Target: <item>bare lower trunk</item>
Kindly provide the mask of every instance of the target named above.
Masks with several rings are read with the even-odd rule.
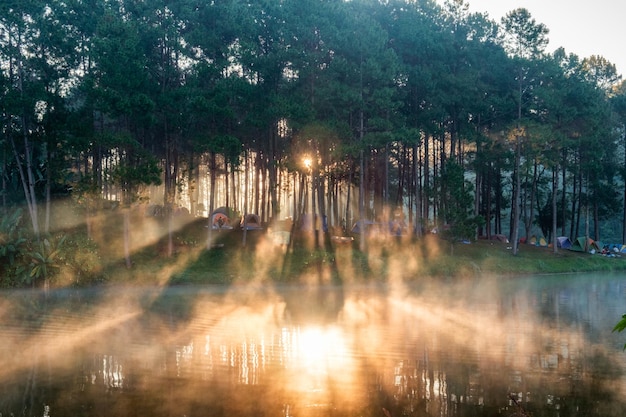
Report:
[[[124,208],[123,217],[123,236],[124,252],[126,267],[131,269],[132,264],[130,256],[130,208]]]
[[[13,137],[10,137],[11,144],[18,170],[24,192],[34,234],[38,240],[39,239],[40,231],[39,227],[37,202],[35,193],[34,178],[32,171],[32,166],[30,161],[31,155],[29,147],[31,146],[25,133],[24,134],[24,144],[25,148],[24,153],[24,160],[19,156]]]
[[[552,238],[553,252],[556,253],[558,252],[557,231],[557,220],[558,216],[557,209],[557,199],[558,177],[558,173],[556,169],[554,169],[552,175]]]
[[[215,209],[215,198],[216,176],[216,158],[215,153],[211,152],[210,155],[209,165],[210,175],[210,193],[209,198],[208,221],[207,248],[210,249],[212,244],[212,228],[213,226],[211,217],[214,209]]]
[[[513,203],[513,229],[512,231],[513,255],[518,255],[519,235],[519,210],[521,181],[520,162],[520,139],[518,136],[516,139],[516,153],[515,160],[516,176],[515,189]]]

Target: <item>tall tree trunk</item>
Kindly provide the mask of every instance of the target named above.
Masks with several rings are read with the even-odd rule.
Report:
[[[231,204],[232,198],[231,194],[235,194],[230,192],[230,180],[229,182],[230,176],[230,171],[234,171],[231,164],[230,163],[226,161],[225,164],[226,171],[225,174],[225,188],[226,192],[225,199],[225,206],[230,208]]]
[[[316,171],[316,167],[314,166],[311,172],[311,207],[312,231],[314,238],[314,247],[317,248],[319,247],[318,224],[319,220],[316,199],[319,194],[318,183],[319,179]]]
[[[280,208],[278,193],[280,192],[278,173],[278,159],[279,157],[277,148],[278,146],[279,136],[273,126],[270,131],[270,135],[269,166],[267,167],[268,171],[269,189],[270,196],[269,198],[270,208],[269,217],[273,220],[278,220]]]
[[[190,211],[190,212],[193,217],[197,216],[198,212],[199,190],[199,172],[198,165],[196,161],[197,157],[193,152],[189,157],[188,178],[187,180],[189,184]]]
[[[513,255],[518,255],[519,246],[519,234],[520,200],[521,176],[520,162],[521,156],[521,148],[520,144],[521,140],[518,132],[516,134],[515,159],[515,170],[516,174],[515,179],[515,187],[512,208],[513,216],[512,227],[512,237]]]
[[[32,170],[32,159],[30,147],[31,145],[26,132],[23,132],[24,152],[24,159],[22,160],[19,155],[13,137],[9,136],[19,174],[22,184],[34,234],[37,240],[39,241],[40,233],[37,201],[35,191],[34,176]],[[23,124],[26,123],[23,116]]]
[[[40,237],[40,230],[38,208],[35,186],[35,176],[33,171],[32,152],[32,145],[28,137],[28,129],[26,115],[24,114],[21,118],[22,137],[24,148],[24,160],[22,161],[19,157],[14,143],[12,143],[16,158],[16,162],[20,168],[20,174],[24,188],[26,201],[30,216],[34,234],[38,241]],[[23,70],[20,59],[19,68],[19,86],[20,96],[23,96]]]
[[[335,229],[340,223],[340,218],[339,214],[340,206],[340,198],[341,188],[339,182],[333,175],[329,182],[329,187],[328,212],[330,213],[329,217],[333,217],[329,221]]]
[[[359,142],[361,147],[359,155],[360,172],[359,207],[359,224],[362,230],[359,236],[359,246],[361,251],[365,251],[366,247],[366,239],[363,222],[364,224],[365,198],[365,175],[364,173],[365,169],[363,144],[364,130],[364,115],[362,109],[359,114]]]
[[[166,207],[168,231],[168,251],[167,249],[168,256],[172,256],[174,251],[173,234],[173,218],[176,207],[175,203],[176,199],[176,183],[178,179],[179,161],[177,149],[173,146],[171,150],[171,158],[172,170],[170,175],[169,190],[167,193],[168,198]]]
[[[515,136],[515,163],[514,172],[516,172],[515,186],[512,211],[513,215],[513,229],[511,234],[513,241],[513,255],[518,255],[519,235],[520,202],[521,174],[521,169],[520,165],[521,159],[521,123],[522,119],[523,77],[523,69],[520,65],[518,72],[517,121]]]
[[[488,239],[490,239],[492,235],[492,211],[491,211],[493,202],[492,199],[492,183],[493,179],[492,174],[493,170],[492,163],[488,161],[487,166],[487,177],[485,182],[484,180],[484,185],[483,198],[486,198],[485,207],[486,233]],[[494,230],[498,230],[496,224],[497,220],[494,224]]]
[[[423,194],[422,210],[421,217],[419,220],[425,228],[428,224],[431,210],[430,209],[431,190],[430,159],[430,144],[432,137],[427,135],[424,142],[423,167],[423,182],[422,186]]]
[[[383,186],[383,205],[388,207],[389,201],[389,144],[387,143],[384,148],[384,157],[382,161],[384,165]]]
[[[551,241],[553,246],[553,252],[556,253],[558,252],[557,231],[557,221],[558,217],[557,208],[557,203],[558,181],[558,167],[555,167],[552,172],[552,237]]]
[[[626,176],[625,174],[623,178],[624,184],[624,189],[623,194],[624,192],[623,205],[623,211],[622,232],[622,242],[626,242]],[[624,168],[626,171],[626,151],[624,154]],[[626,141],[626,136],[625,138],[625,143]],[[625,145],[626,147],[626,142]]]
[[[474,216],[478,216],[480,213],[480,201],[482,189],[482,174],[479,172],[477,172],[475,182],[474,208]],[[479,233],[483,231],[479,229],[478,225],[475,230],[475,234],[474,238],[477,239],[479,235]]]
[[[566,174],[567,176],[566,161],[566,151],[564,148],[563,152],[561,168],[561,175],[562,191],[561,196],[562,208],[561,206],[562,214],[562,218],[561,235],[564,236],[566,235],[566,222],[567,218],[566,195],[567,181]],[[570,238],[574,238],[572,237],[570,232]],[[625,188],[625,194],[626,190]],[[626,193],[625,197],[626,198]]]
[[[351,164],[348,175],[348,180],[346,200],[344,215],[342,222],[342,227],[344,233],[348,231],[352,226],[352,222],[353,220],[350,215],[350,206],[352,202],[351,200],[352,192],[352,187],[354,172]]]
[[[588,175],[586,175],[585,182],[585,219],[585,251],[589,250],[588,246],[588,242],[590,237],[590,233],[589,210],[589,186],[588,188],[589,180]],[[582,180],[581,183],[582,186]]]
[[[244,156],[244,184],[243,215],[243,223],[242,246],[246,247],[247,243],[247,219],[248,209],[249,181],[249,177],[250,165],[248,151],[245,151]]]
[[[489,198],[492,202],[493,211],[490,211],[494,219],[492,233],[499,234],[503,234],[502,221],[503,212],[502,208],[503,198],[502,200],[503,177],[502,172],[498,169],[500,165],[491,166],[490,175],[490,194]]]
[[[577,180],[578,186],[577,198],[576,207],[576,211],[575,234],[575,238],[581,235],[580,229],[580,225],[581,219],[583,215],[582,211],[583,207],[583,196],[582,192],[583,188],[583,184],[582,173],[579,172]]]
[[[253,167],[254,165],[254,172],[255,176],[254,179],[254,183],[252,195],[253,195],[253,200],[250,206],[253,213],[259,215],[260,213],[260,188],[262,172],[261,161],[261,157],[260,152],[256,152]]]
[[[572,192],[571,207],[570,230],[570,237],[573,239],[577,238],[578,236],[577,220],[578,216],[577,201],[578,203],[579,193],[577,192],[578,184],[578,174],[573,175]]]
[[[412,177],[414,193],[415,207],[415,217],[413,221],[415,233],[419,237],[423,236],[424,228],[424,201],[423,197],[424,193],[423,181],[422,160],[420,149],[420,146],[417,142],[413,148],[413,173]]]
[[[130,255],[131,250],[130,247],[130,207],[123,207],[123,237],[124,255],[126,267],[129,269],[132,267],[132,263]]]
[[[6,197],[7,193],[7,181],[6,183],[7,176],[5,171],[8,164],[8,158],[6,155],[6,151],[3,146],[3,153],[2,164],[0,168],[1,182],[0,194],[1,198],[1,204],[4,209],[7,205]],[[626,189],[625,191],[625,197],[626,195]],[[626,214],[626,209],[625,212]]]
[[[594,199],[593,202],[593,211],[592,216],[593,214],[594,233],[594,237],[593,237],[595,241],[599,241],[600,239],[599,226],[600,228],[599,217],[599,207],[596,199]]]
[[[209,152],[209,168],[210,186],[209,197],[208,220],[207,249],[210,249],[212,245],[212,231],[213,227],[212,220],[212,214],[215,208],[215,197],[216,175],[216,156],[214,152]]]
[[[173,252],[173,242],[171,230],[172,214],[172,181],[173,183],[172,153],[170,139],[167,130],[167,121],[164,131],[165,137],[165,159],[163,201],[164,199],[164,212],[167,229],[167,250],[166,252],[168,257],[172,256]]]
[[[414,226],[414,209],[417,213],[417,203],[416,170],[416,151],[417,146],[412,146],[407,149],[406,159],[407,169],[406,178],[408,199],[408,225]],[[413,231],[416,229],[413,226]]]
[[[538,165],[536,159],[533,164],[533,171],[530,192],[530,196],[524,200],[529,200],[524,204],[526,216],[525,221],[525,235],[528,240],[531,230],[533,223],[534,213],[534,209],[536,193],[538,178]],[[528,208],[526,211],[526,206]]]
[[[44,147],[43,151],[46,158],[46,165],[47,163],[46,172],[45,197],[45,213],[44,232],[47,234],[50,230],[51,203],[51,186],[52,182],[51,171],[51,156],[46,142],[44,142]]]

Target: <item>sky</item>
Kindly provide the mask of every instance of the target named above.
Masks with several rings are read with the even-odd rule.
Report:
[[[510,11],[519,8],[526,8],[537,23],[543,23],[550,31],[548,37],[550,41],[546,51],[551,53],[559,47],[563,47],[567,53],[574,53],[582,59],[594,55],[599,55],[616,65],[618,74],[622,74],[626,79],[626,25],[624,21],[626,14],[626,3],[622,0],[471,0],[464,0],[469,6],[471,12],[486,12],[492,20],[499,22],[501,18]]]

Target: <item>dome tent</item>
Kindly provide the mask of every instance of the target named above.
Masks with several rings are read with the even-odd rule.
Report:
[[[232,222],[236,215],[235,211],[227,207],[220,207],[212,211],[210,218],[210,224],[212,229],[220,230],[221,229],[233,229]]]

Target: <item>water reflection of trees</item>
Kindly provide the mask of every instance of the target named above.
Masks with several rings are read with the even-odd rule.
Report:
[[[623,415],[626,408],[622,400],[616,397],[609,385],[614,381],[614,376],[585,375],[578,378],[571,378],[569,373],[546,369],[522,372],[517,370],[496,367],[484,368],[464,363],[427,364],[422,361],[413,362],[403,361],[396,367],[393,386],[385,388],[394,394],[393,414],[419,416],[434,415],[457,416],[490,415],[510,415],[518,411],[513,398],[521,405],[523,412],[533,416],[568,416],[579,415],[592,416]],[[607,363],[607,357],[594,359]],[[502,382],[508,380],[508,386]]]
[[[388,409],[392,416],[453,416],[510,415],[517,411],[510,397],[515,398],[530,416],[564,416],[577,415],[594,416],[619,415],[626,410],[621,402],[611,394],[608,385],[618,374],[604,372],[611,359],[596,351],[593,357],[581,357],[560,367],[550,365],[522,371],[497,364],[468,362],[451,360],[437,361],[423,359],[390,361],[383,366],[362,366],[358,386],[368,393],[356,402],[346,399],[344,393],[349,387],[339,384],[329,384],[323,389],[314,386],[304,391],[289,386],[292,375],[284,371],[291,361],[299,361],[284,346],[285,340],[277,338],[265,346],[248,341],[208,348],[188,345],[174,346],[158,363],[127,363],[121,367],[119,358],[104,357],[92,358],[88,363],[101,369],[91,369],[75,381],[74,403],[53,403],[51,409],[91,410],[92,415],[105,415],[105,411],[125,412],[132,408],[135,415],[198,415],[199,409],[214,415],[246,416],[251,415],[290,415],[295,416],[350,415],[377,416],[382,408]],[[120,368],[135,376],[125,376],[126,384],[118,384],[116,374]],[[581,373],[580,361],[591,361],[584,367],[590,371]],[[572,373],[565,366],[576,367]],[[174,370],[166,371],[173,364]]]
[[[335,294],[328,288],[316,288],[301,302],[296,294],[264,294],[269,310],[261,306],[242,309],[250,295],[217,294],[206,299],[204,294],[174,293],[172,300],[161,297],[152,305],[156,312],[146,310],[142,315],[94,335],[60,352],[58,345],[70,339],[40,338],[38,348],[29,351],[30,361],[0,380],[0,414],[5,415],[42,415],[47,405],[51,415],[93,416],[130,415],[140,416],[199,415],[222,416],[381,416],[383,407],[393,416],[509,416],[518,411],[512,399],[519,402],[524,412],[534,416],[609,416],[626,415],[621,395],[621,365],[616,364],[615,354],[603,347],[585,340],[585,332],[570,318],[579,309],[571,298],[549,292],[537,298],[518,295],[487,307],[512,321],[502,320],[503,333],[496,332],[491,347],[476,341],[485,335],[454,335],[423,318],[390,310],[389,292],[374,297],[367,290],[360,301],[352,292]],[[316,366],[301,348],[307,326],[314,326],[317,331],[345,338],[344,351],[330,348]],[[532,312],[534,302],[538,304],[544,321],[538,328],[519,320]],[[349,305],[358,305],[364,313],[361,321],[341,322]],[[71,315],[60,301],[50,298],[49,313]],[[59,315],[35,323],[31,332],[51,332],[48,320],[60,320]],[[80,317],[118,315],[120,310],[97,314],[84,307],[76,312]],[[421,307],[439,314],[435,304],[421,300]],[[236,307],[223,308],[227,297],[236,297]],[[0,346],[3,354],[11,354],[7,347]],[[237,320],[225,320],[224,315],[234,316]]]

